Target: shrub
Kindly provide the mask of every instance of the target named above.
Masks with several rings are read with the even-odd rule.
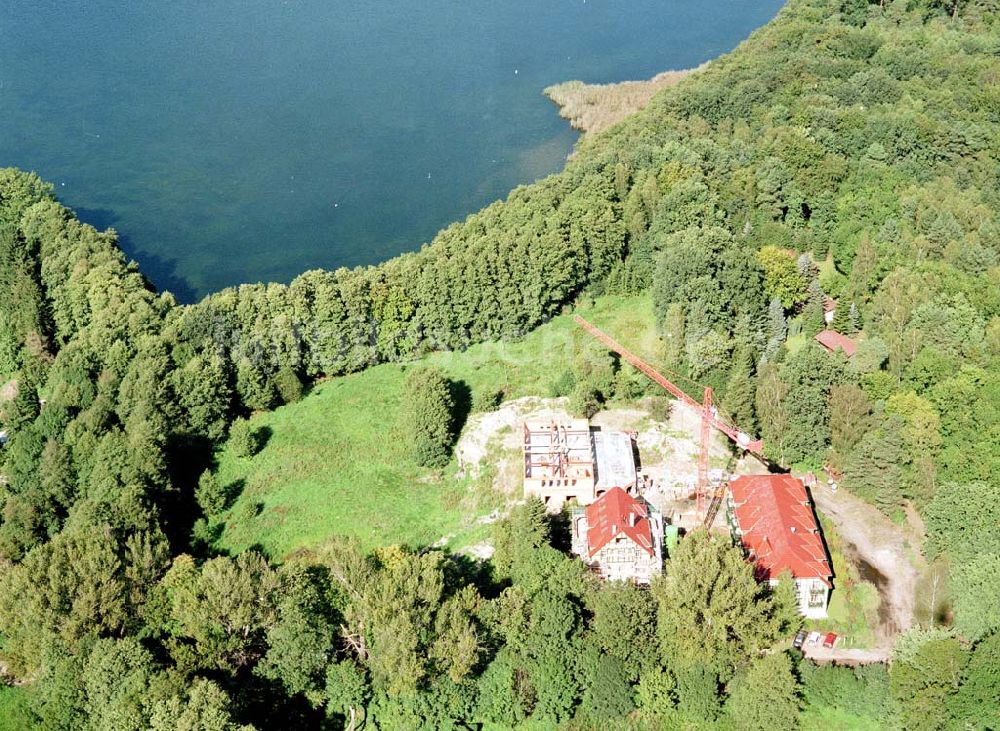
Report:
[[[665,423],[669,422],[672,410],[672,404],[671,400],[663,396],[655,396],[648,399],[648,408],[650,413],[650,417],[655,421]]]
[[[594,416],[600,409],[602,404],[599,393],[594,389],[581,384],[573,390],[570,402],[570,409],[573,413],[588,419]]]
[[[502,403],[505,395],[503,390],[494,390],[486,389],[484,390],[475,392],[473,396],[472,411],[478,413],[483,413],[496,410]]]
[[[572,395],[576,382],[576,378],[571,370],[566,369],[556,378],[550,383],[549,390],[549,396],[555,398]]]
[[[285,404],[297,402],[302,398],[304,390],[302,381],[297,374],[292,368],[285,366],[278,370],[273,380],[281,400]]]
[[[247,419],[238,418],[231,423],[229,434],[229,444],[234,454],[238,457],[250,457],[256,454],[260,448],[260,442],[257,431],[253,427]]]

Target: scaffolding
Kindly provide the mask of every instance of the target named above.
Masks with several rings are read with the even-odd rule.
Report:
[[[566,479],[593,476],[593,445],[589,425],[586,420],[573,420],[567,423],[553,422],[525,422],[523,426],[524,436],[525,479]]]

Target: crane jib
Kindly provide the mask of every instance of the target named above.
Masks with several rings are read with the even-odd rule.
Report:
[[[697,401],[643,360],[598,328],[579,315],[574,315],[574,319],[577,324],[625,360],[678,399],[699,412],[709,424],[725,434],[740,448],[761,456],[763,448],[762,440],[753,438],[736,427],[719,419],[712,409],[707,409]]]

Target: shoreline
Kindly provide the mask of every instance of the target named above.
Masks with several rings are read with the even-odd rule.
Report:
[[[561,117],[569,121],[571,126],[581,132],[584,138],[598,134],[619,123],[647,106],[658,91],[674,86],[692,74],[705,68],[710,61],[690,69],[664,71],[647,80],[630,80],[607,84],[588,84],[577,80],[564,82],[544,88],[543,94],[558,106]]]

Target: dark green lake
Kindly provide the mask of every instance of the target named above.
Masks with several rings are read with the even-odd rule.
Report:
[[[230,284],[289,280],[304,270],[374,263],[419,246],[445,226],[524,184],[561,168],[577,137],[540,92],[545,86],[574,78],[599,83],[650,76],[662,70],[691,67],[729,50],[778,11],[782,0],[632,0],[557,0],[344,2],[340,0],[40,0],[4,3],[0,13],[0,164],[32,169],[55,184],[58,196],[87,222],[118,229],[124,247],[156,284],[188,302]]]

